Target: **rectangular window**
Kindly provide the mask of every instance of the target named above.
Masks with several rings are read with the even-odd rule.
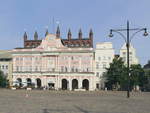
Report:
[[[72,55],[71,59],[74,60],[74,57]]]
[[[106,60],[106,58],[107,57],[103,56],[103,60]]]
[[[78,69],[76,67],[76,72],[78,72]]]
[[[129,52],[130,55],[132,55],[132,52]]]
[[[66,66],[65,68],[65,72],[67,72],[68,71]]]
[[[106,63],[103,63],[103,69],[107,68],[106,67]]]
[[[123,52],[123,55],[126,55],[126,52]]]
[[[99,63],[97,61],[96,65],[96,69],[99,69]]]
[[[101,59],[101,57],[98,57],[99,62]]]
[[[6,69],[8,69],[8,65],[6,65]]]
[[[99,77],[99,72],[98,73],[97,71],[96,76]]]
[[[61,72],[64,72],[64,68],[65,67],[61,66]]]
[[[89,72],[89,68],[87,68],[87,72]]]
[[[17,71],[19,71],[19,67],[17,65],[16,70]]]

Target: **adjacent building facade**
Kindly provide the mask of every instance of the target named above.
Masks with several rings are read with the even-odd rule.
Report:
[[[69,29],[68,35],[68,39],[61,39],[60,36],[60,31],[58,26],[57,30],[56,35],[47,33],[46,31],[45,37],[46,36],[43,40],[38,40],[38,38],[37,31],[34,36],[34,40],[29,40],[27,39],[27,35],[25,32],[24,37],[24,48],[17,48],[12,51],[13,61],[13,77],[14,85],[27,86],[33,85],[36,87],[51,87],[57,90],[62,89],[71,90],[78,89],[95,90],[96,87],[95,82],[96,78],[94,72],[94,62],[93,37],[93,33],[90,29],[89,38],[82,38],[82,32],[80,29],[78,39],[72,39],[71,36],[71,32]]]
[[[114,51],[113,46],[111,42],[104,42],[102,43],[98,43],[96,44],[95,55],[95,75],[97,78],[96,80],[97,88],[102,89],[104,89],[105,85],[105,80],[103,76],[103,73],[106,72],[106,68],[109,68],[109,65],[112,61],[114,57],[114,53],[115,55]]]
[[[3,50],[1,50],[0,53],[0,70],[1,70],[8,81],[11,86],[12,84],[12,60],[11,51]]]
[[[136,55],[136,50],[130,43],[129,52],[129,61],[130,65],[133,64],[139,64],[139,61]],[[126,65],[127,63],[127,51],[126,44],[124,44],[120,50],[120,57],[122,57],[124,62],[125,62]]]

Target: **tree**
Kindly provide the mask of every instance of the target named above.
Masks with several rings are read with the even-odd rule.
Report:
[[[138,86],[143,87],[146,82],[147,84],[147,78],[144,73],[144,69],[142,68],[140,64],[136,64],[138,65],[131,65],[130,68],[130,79],[131,83],[130,81],[131,85],[131,88],[136,88],[136,86]]]
[[[110,63],[110,67],[105,69],[107,70],[105,74],[104,72],[104,76],[106,79],[106,86],[107,88],[112,90],[113,89],[122,89],[122,90],[126,89],[127,83],[126,85],[127,81],[127,68],[126,68],[122,59],[123,58],[114,58],[112,63]]]
[[[1,70],[0,72],[0,87],[6,87],[7,80],[6,77],[5,77],[3,72]]]

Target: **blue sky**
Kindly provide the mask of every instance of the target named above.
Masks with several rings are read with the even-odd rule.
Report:
[[[94,33],[94,44],[98,42],[108,41],[112,42],[117,54],[119,49],[120,49],[124,42],[122,38],[116,34],[112,39],[108,39],[109,29],[114,28],[122,28],[126,27],[126,21],[129,20],[130,22],[131,28],[143,27],[147,27],[150,33],[150,13],[149,15],[150,8],[149,3],[150,5],[150,0],[0,0],[0,49],[12,49],[16,47],[20,47],[23,46],[23,38],[24,30],[26,30],[30,39],[33,39],[34,31],[37,30],[40,38],[44,37],[45,31],[46,26],[48,26],[49,32],[53,33],[54,29],[53,24],[53,17],[55,21],[55,27],[57,26],[56,21],[59,21],[61,32],[61,36],[66,39],[68,29],[71,28],[72,33],[73,37],[77,37],[79,28],[82,28],[83,34],[86,38],[91,27]],[[145,64],[150,57],[150,51],[149,53],[150,45],[150,35],[147,37],[143,37],[141,32],[135,36],[132,42],[133,46],[137,49],[137,55],[139,58],[141,64]]]

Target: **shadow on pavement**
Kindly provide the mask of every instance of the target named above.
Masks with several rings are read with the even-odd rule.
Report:
[[[78,106],[75,106],[75,108],[84,113],[91,113],[89,112],[86,110],[85,110],[82,108]]]
[[[43,109],[43,113],[51,113],[47,111],[49,110],[47,109]]]

